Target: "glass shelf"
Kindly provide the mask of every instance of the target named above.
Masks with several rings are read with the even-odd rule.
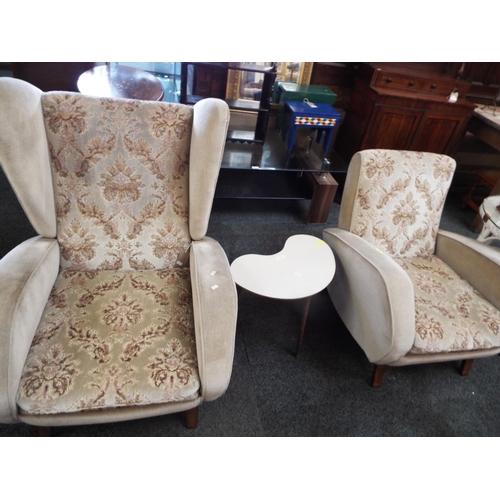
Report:
[[[347,166],[345,162],[335,151],[331,151],[327,161],[322,158],[320,153],[313,143],[314,139],[313,135],[302,134],[302,143],[306,145],[301,149],[297,148],[290,153],[278,130],[274,127],[269,127],[266,139],[263,145],[244,143],[226,142],[221,168],[226,169],[267,170],[305,172],[310,171],[335,173],[336,172],[347,172]]]

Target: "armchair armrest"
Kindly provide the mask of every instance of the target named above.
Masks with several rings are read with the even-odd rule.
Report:
[[[16,395],[25,361],[50,293],[58,274],[60,261],[59,246],[56,240],[37,236],[20,244],[0,260],[0,423],[13,423],[17,421]]]
[[[500,308],[500,250],[478,241],[449,231],[439,230],[437,237],[436,250],[435,252],[438,257],[455,271],[499,310]]]
[[[190,252],[190,263],[195,327],[198,359],[202,397],[204,401],[211,401],[221,396],[226,390],[229,384],[233,362],[238,301],[236,287],[231,275],[229,263],[225,253],[220,244],[211,238],[205,237],[198,241],[193,241]]]
[[[323,238],[333,250],[336,260],[336,272],[328,290],[334,306],[346,326],[372,363],[381,364],[390,364],[396,362],[410,350],[413,345],[415,334],[415,317],[413,285],[407,273],[388,255],[379,250],[369,242],[343,229],[333,228],[323,230]]]

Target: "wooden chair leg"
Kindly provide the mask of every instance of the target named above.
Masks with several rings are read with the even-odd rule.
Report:
[[[186,418],[186,427],[189,429],[193,429],[197,427],[198,425],[198,408],[200,407],[195,407],[185,412]]]
[[[470,371],[474,360],[472,359],[465,359],[467,360],[463,360],[461,364],[460,373],[462,376],[466,376],[468,375]]]
[[[52,428],[50,427],[42,427],[38,426],[36,427],[37,431],[37,435],[40,437],[52,437]]]
[[[386,371],[386,365],[374,365],[373,375],[372,382],[372,387],[377,388],[381,386],[384,375]]]

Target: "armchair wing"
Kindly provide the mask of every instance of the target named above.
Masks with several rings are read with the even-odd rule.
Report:
[[[50,156],[43,118],[43,113],[41,101],[42,92],[37,88],[24,81],[8,78],[2,78],[0,90],[0,163],[18,199],[33,227],[40,235],[51,238],[56,237],[56,216],[52,178],[50,170]]]

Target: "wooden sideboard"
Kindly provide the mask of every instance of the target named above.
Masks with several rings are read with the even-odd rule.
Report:
[[[336,150],[346,162],[358,151],[371,148],[425,151],[452,155],[456,151],[465,133],[467,125],[475,108],[474,104],[464,99],[471,85],[465,81],[456,79],[443,72],[440,68],[429,63],[392,64],[388,63],[362,63],[355,69],[354,84],[345,118],[336,141]],[[456,89],[459,94],[458,100],[452,103],[448,101],[448,96]]]

